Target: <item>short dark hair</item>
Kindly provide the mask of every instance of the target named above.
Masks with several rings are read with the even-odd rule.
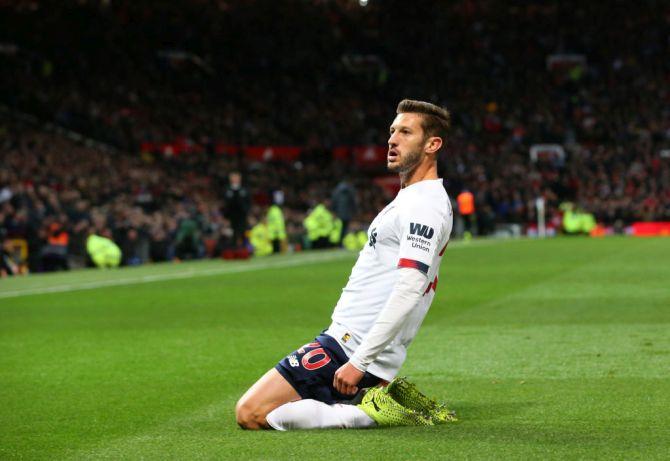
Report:
[[[450,126],[451,117],[448,110],[431,103],[417,100],[404,99],[398,104],[396,114],[405,113],[417,113],[422,114],[422,128],[427,136],[436,136],[441,138],[445,144]]]

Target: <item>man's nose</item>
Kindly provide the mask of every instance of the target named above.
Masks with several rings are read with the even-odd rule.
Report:
[[[397,145],[397,142],[395,137],[395,133],[391,134],[388,140],[388,143],[389,147],[393,147]]]

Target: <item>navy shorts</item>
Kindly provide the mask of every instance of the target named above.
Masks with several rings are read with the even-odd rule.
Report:
[[[351,400],[356,397],[339,393],[333,386],[334,374],[341,366],[348,362],[348,358],[335,339],[322,333],[311,343],[305,345],[281,360],[274,368],[288,381],[303,399],[314,399],[328,404]],[[375,386],[381,382],[380,378],[366,372],[359,384],[359,388],[366,388]]]

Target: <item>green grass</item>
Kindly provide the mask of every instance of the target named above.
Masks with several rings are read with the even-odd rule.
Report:
[[[354,260],[352,255],[329,253],[330,260],[316,263],[309,254],[235,263],[209,262],[108,271],[87,271],[0,281],[0,459],[380,459],[668,459],[670,449],[670,239],[607,238],[535,241],[485,242],[450,247],[445,256],[435,301],[411,349],[403,371],[428,394],[448,401],[460,417],[459,423],[431,428],[401,428],[351,431],[245,432],[236,427],[233,411],[234,403],[250,384],[287,353],[313,338],[325,326]]]

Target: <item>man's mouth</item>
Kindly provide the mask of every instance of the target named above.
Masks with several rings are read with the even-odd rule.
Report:
[[[389,149],[387,156],[387,160],[390,162],[393,162],[397,160],[399,156],[399,154],[397,150],[393,149]]]

